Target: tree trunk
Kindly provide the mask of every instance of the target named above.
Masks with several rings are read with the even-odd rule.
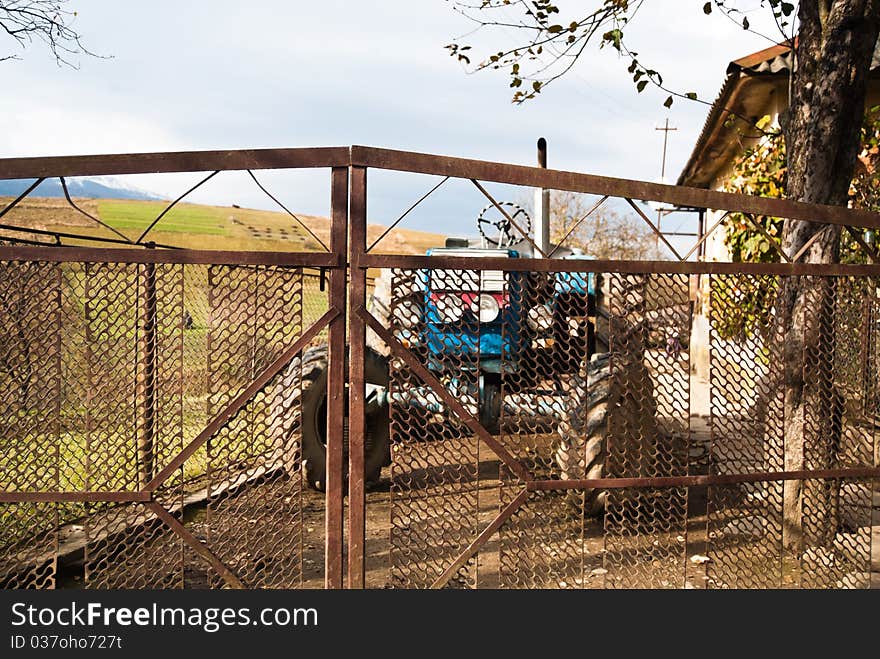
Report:
[[[799,7],[800,24],[789,108],[782,120],[786,143],[788,197],[803,202],[845,206],[860,144],[860,131],[864,114],[867,80],[880,24],[880,0],[803,0]],[[785,417],[785,470],[831,467],[835,457],[833,432],[840,429],[828,411],[836,398],[830,371],[833,358],[833,286],[827,278],[788,277],[783,282],[775,316],[784,337]],[[783,250],[793,256],[818,233],[819,235],[799,260],[814,263],[833,263],[839,260],[840,227],[786,219],[783,231]],[[784,489],[784,543],[788,548],[800,549],[803,539],[803,483],[789,480]],[[834,518],[829,506],[815,513],[828,518],[817,522],[833,537]]]

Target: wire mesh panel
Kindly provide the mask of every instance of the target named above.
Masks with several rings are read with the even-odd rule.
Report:
[[[689,364],[680,344],[684,328],[690,325],[687,303],[688,278],[678,275],[608,274],[607,295],[610,335],[610,405],[608,409],[605,476],[615,478],[682,476],[687,475],[690,406],[689,399]],[[605,509],[606,587],[683,587],[687,528],[687,488],[682,488],[609,489]]]
[[[4,444],[0,469],[0,480],[10,490],[51,490],[57,483],[57,409],[61,386],[58,369],[59,343],[58,311],[56,301],[60,291],[60,267],[54,264],[36,263],[2,263],[0,267],[0,333],[4,337],[0,356],[0,414],[3,420],[0,432]],[[27,438],[26,446],[19,445],[12,451],[13,444],[22,437]]]
[[[712,276],[710,283],[711,307],[710,359],[711,431],[710,469],[713,474],[744,474],[784,470],[785,417],[784,360],[784,325],[773,321],[771,314],[780,294],[781,277],[737,274]],[[710,487],[709,492],[707,572],[709,587],[758,588],[775,588],[783,585],[783,482],[765,481],[757,483]]]
[[[270,430],[282,391],[278,387],[279,377],[242,410],[207,445],[209,470],[207,517],[206,521],[208,542],[227,566],[252,587],[279,587],[302,582],[302,556],[300,550],[301,478],[298,473],[289,477],[283,471],[282,452],[294,448],[286,445],[290,436],[281,436],[282,446]],[[302,272],[271,269],[212,266],[209,271],[212,326],[209,334],[210,350],[209,416],[213,416],[234,398],[300,334],[302,318]],[[212,584],[219,585],[223,582],[219,575],[211,574]]]
[[[525,588],[674,588],[863,587],[869,583],[872,491],[869,480],[815,480],[771,475],[778,472],[872,467],[876,448],[877,368],[877,282],[865,277],[799,277],[746,273],[709,275],[709,381],[696,377],[691,366],[693,308],[688,274],[652,274],[454,270],[442,267],[394,271],[389,319],[393,335],[429,372],[433,387],[404,360],[392,355],[390,388],[392,436],[390,564],[392,585],[421,587],[430,585]],[[498,446],[488,447],[450,409],[451,393],[494,438]],[[597,276],[581,307],[564,295],[566,278],[588,282]],[[802,422],[788,417],[786,397],[794,384],[803,383]],[[808,300],[785,319],[781,297],[792,291],[809,290]],[[804,322],[808,342],[792,347],[789,327]],[[796,518],[786,508],[786,487],[799,491]],[[691,396],[708,400],[709,427],[694,422],[703,408]],[[803,363],[803,379],[792,380],[785,360]],[[792,457],[792,441],[801,439],[801,462]],[[785,524],[797,525],[801,536],[790,539]],[[492,493],[495,464],[499,465],[497,495]],[[591,484],[595,479],[609,479],[609,488]],[[707,487],[695,485],[701,478],[716,479]],[[487,507],[500,511],[497,520],[485,514]],[[677,485],[650,484],[663,479],[681,482]]]
[[[536,479],[583,478],[591,471],[594,477],[601,458],[596,434],[607,400],[603,397],[588,352],[594,326],[593,309],[586,294],[593,276],[586,272],[557,273],[506,273],[507,291],[515,304],[503,327],[510,349],[504,353],[503,366],[500,438],[506,449],[529,469]],[[570,588],[594,585],[585,575],[602,566],[599,520],[584,513],[593,500],[580,491],[534,492],[520,510],[501,528],[499,556],[500,584],[507,588]],[[522,490],[522,480],[506,468],[501,468],[500,505],[507,505]]]
[[[61,270],[57,264],[6,262],[0,264],[0,407],[0,482],[6,491],[50,491],[57,488],[60,479],[58,466],[60,453],[58,407],[61,396],[59,311],[57,302],[61,289]],[[54,504],[42,503],[0,504],[0,585],[6,588],[50,588],[55,586],[56,566],[54,551],[58,541],[56,510]]]
[[[465,548],[476,534],[478,507],[478,468],[479,448],[477,438],[453,415],[442,414],[443,404],[439,396],[402,361],[393,358],[390,363],[391,491],[390,574],[392,587],[429,587]],[[391,283],[391,330],[408,344],[421,363],[426,364],[472,415],[478,415],[479,381],[479,351],[474,349],[479,337],[479,321],[465,311],[462,296],[479,289],[480,275],[475,271],[454,270],[425,272],[400,270],[393,273]],[[476,577],[476,563],[472,561],[462,567],[451,581],[452,586],[473,587]],[[437,294],[426,301],[423,296],[429,285]],[[430,304],[429,316],[421,316],[424,304]]]
[[[824,469],[866,466],[873,464],[876,436],[877,390],[875,310],[878,292],[877,279],[846,277],[825,278],[811,277],[806,281],[813,293],[813,303],[805,310],[807,334],[816,338],[805,348],[805,409],[803,458],[807,469]],[[801,556],[802,586],[812,588],[865,588],[870,586],[872,503],[872,481],[860,479],[811,479],[803,482],[802,509],[804,550]]]
[[[257,588],[296,587],[304,585],[303,489],[299,469],[299,407],[289,390],[303,387],[278,361],[304,333],[303,270],[294,267],[226,266],[162,263],[1,262],[0,417],[0,482],[5,493],[83,493],[83,501],[0,503],[0,582],[6,587],[172,588],[241,585]],[[276,373],[186,460],[177,459],[183,449],[204,434],[209,421],[221,414],[272,365]],[[310,293],[314,322],[328,307],[317,286]],[[324,562],[320,539],[311,546],[310,562],[319,573]],[[323,505],[313,506],[308,531],[323,527]]]

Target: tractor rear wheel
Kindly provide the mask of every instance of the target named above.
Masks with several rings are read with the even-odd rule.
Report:
[[[559,423],[558,429],[560,444],[555,456],[561,479],[589,479],[602,478],[605,466],[607,421],[611,391],[611,371],[610,352],[594,355],[573,381],[566,405],[567,419]],[[589,514],[599,514],[604,510],[605,492],[588,488],[585,492],[586,507]]]
[[[323,492],[326,487],[327,420],[327,377],[328,353],[327,344],[307,349],[288,366],[283,383],[285,389],[279,399],[284,410],[288,410],[291,420],[284,434],[284,464],[290,474],[301,468],[310,487]],[[379,406],[373,405],[365,420],[365,482],[372,485],[379,480],[382,467],[389,463],[389,406],[385,403]],[[388,360],[366,347],[364,369],[366,383],[388,387]],[[344,462],[347,476],[348,454],[348,412],[346,403],[344,443]],[[299,440],[293,439],[295,431],[299,431]]]

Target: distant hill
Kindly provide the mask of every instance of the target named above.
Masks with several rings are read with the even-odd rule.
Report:
[[[159,244],[193,249],[222,250],[314,251],[324,249],[318,241],[330,244],[330,221],[327,217],[297,214],[297,218],[308,227],[308,231],[286,213],[229,206],[215,206],[180,202],[165,215],[149,234],[149,239]],[[118,237],[71,206],[65,199],[56,197],[36,197],[31,194],[0,220],[3,225],[18,227],[24,231],[0,229],[0,238],[9,237],[46,242],[54,242],[50,236],[27,233],[27,229],[117,239]],[[78,196],[77,207],[132,239],[136,239],[167,207],[168,201],[115,198],[84,199],[70,187],[71,196]],[[427,249],[444,245],[445,235],[396,227],[376,247],[376,253],[424,254]],[[369,243],[377,239],[387,229],[383,225],[370,223],[367,230]],[[67,245],[93,245],[100,244],[67,236],[61,243]],[[0,193],[0,209],[11,201],[11,196]]]
[[[70,196],[80,198],[141,200],[152,201],[164,200],[164,198],[145,191],[130,187],[115,179],[102,177],[103,178],[79,178],[66,180]],[[52,178],[44,181],[31,193],[31,197],[65,197],[59,178]],[[19,179],[17,180],[0,180],[0,196],[8,196],[15,197],[22,193],[27,187],[33,183],[33,179]]]

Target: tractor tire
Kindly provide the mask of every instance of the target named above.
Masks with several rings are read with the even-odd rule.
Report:
[[[326,443],[327,431],[326,416],[328,349],[326,343],[307,349],[288,366],[282,383],[283,391],[277,398],[290,418],[281,441],[285,447],[283,459],[288,474],[301,470],[310,488],[321,491],[326,489]],[[365,481],[369,486],[379,481],[382,467],[390,463],[390,436],[388,403],[367,415],[365,422]],[[388,361],[370,348],[365,348],[365,382],[388,387]],[[344,443],[343,447],[346,478],[348,466],[348,413],[346,404]],[[299,433],[298,442],[295,436],[298,429]]]
[[[558,425],[560,444],[555,456],[562,480],[602,478],[605,466],[607,421],[611,391],[611,372],[610,353],[596,353],[573,380],[566,405],[568,418]],[[604,509],[606,492],[588,488],[585,492],[585,505],[589,515],[599,515]]]

